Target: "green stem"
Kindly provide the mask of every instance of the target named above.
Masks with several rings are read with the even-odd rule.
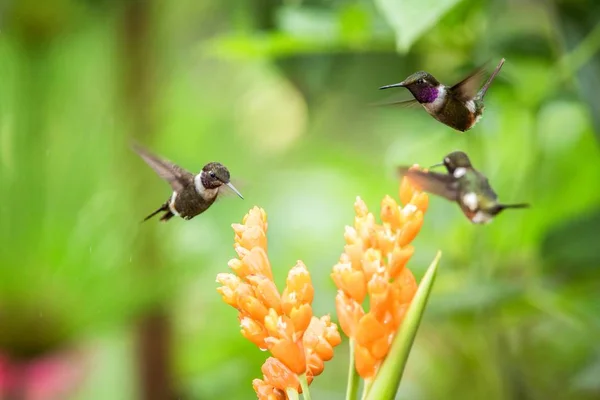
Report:
[[[355,343],[354,339],[350,339],[349,342],[350,357],[349,361],[348,376],[346,396],[346,400],[356,400],[360,381],[360,377],[359,377],[355,367]]]
[[[367,397],[368,393],[370,389],[373,384],[373,380],[371,379],[369,379],[364,381],[364,385],[362,394],[361,399],[361,400],[365,400]]]
[[[306,376],[306,374],[303,374],[298,377],[301,385],[303,397],[304,400],[311,400],[311,397],[310,393]]]
[[[294,389],[290,387],[286,389],[287,398],[290,400],[299,400],[299,396],[297,391]]]

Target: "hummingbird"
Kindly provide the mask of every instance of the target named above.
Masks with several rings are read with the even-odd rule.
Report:
[[[487,178],[473,167],[467,154],[461,151],[456,151],[447,155],[442,162],[431,167],[444,166],[448,173],[446,174],[405,167],[399,167],[398,171],[401,175],[406,176],[413,185],[420,189],[445,198],[452,201],[456,201],[467,218],[475,224],[482,224],[491,222],[493,218],[505,209],[514,208],[526,208],[530,205],[524,203],[514,204],[502,204],[497,201],[498,196],[491,187]]]
[[[176,216],[189,220],[206,211],[216,200],[220,190],[223,186],[227,186],[243,199],[241,194],[230,181],[230,172],[225,166],[217,162],[211,162],[205,165],[199,173],[195,175],[183,168],[167,160],[162,159],[138,145],[132,147],[141,157],[158,175],[169,183],[173,191],[169,199],[155,211],[146,217],[143,222],[161,212],[165,212],[159,219],[165,222]]]
[[[430,74],[424,71],[415,72],[400,83],[392,84],[380,87],[379,89],[385,89],[399,87],[405,87],[410,91],[414,99],[390,103],[404,105],[421,104],[429,114],[442,123],[456,130],[464,132],[472,128],[483,115],[484,107],[483,99],[489,87],[505,62],[503,57],[499,64],[483,86],[478,90],[481,78],[484,72],[484,66],[480,67],[471,72],[467,77],[452,86],[447,86],[441,83]]]

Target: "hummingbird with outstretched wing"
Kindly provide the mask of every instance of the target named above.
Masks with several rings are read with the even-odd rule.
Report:
[[[155,211],[146,217],[144,221],[148,220],[160,212],[164,212],[160,219],[165,222],[176,216],[189,220],[204,212],[214,203],[223,187],[228,187],[243,199],[243,197],[230,181],[230,172],[225,166],[217,162],[211,162],[206,164],[199,173],[195,175],[183,168],[169,161],[156,156],[140,146],[136,144],[132,147],[140,156],[158,175],[169,183],[173,191],[168,200]]]
[[[491,187],[487,178],[473,167],[467,154],[461,151],[456,151],[449,154],[444,158],[443,162],[432,167],[445,165],[447,174],[407,167],[399,167],[398,171],[401,176],[406,176],[413,186],[420,190],[443,197],[458,204],[465,215],[470,221],[476,224],[488,223],[503,210],[513,208],[526,208],[530,206],[524,203],[514,204],[503,204],[498,202],[498,196]]]
[[[477,68],[461,81],[451,86],[444,85],[429,73],[422,71],[414,73],[401,82],[380,87],[382,89],[401,87],[407,88],[415,99],[387,103],[408,106],[415,104],[420,104],[432,116],[438,121],[459,131],[464,132],[472,128],[482,117],[485,107],[483,99],[492,82],[505,62],[504,57],[483,86],[479,88],[481,79],[485,71],[483,66]]]

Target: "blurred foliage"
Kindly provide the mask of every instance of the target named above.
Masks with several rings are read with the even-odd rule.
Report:
[[[393,166],[414,163],[431,165],[456,148],[470,153],[475,166],[486,173],[503,202],[529,201],[532,209],[506,212],[488,226],[472,226],[452,203],[433,198],[410,266],[419,278],[438,248],[445,253],[435,289],[400,388],[399,399],[591,399],[600,397],[600,353],[598,215],[600,211],[599,102],[599,4],[593,0],[528,1],[516,0],[409,1],[369,0],[241,1],[234,4],[212,0],[143,1],[149,12],[131,17],[127,9],[138,1],[10,0],[0,4],[0,187],[0,351],[27,358],[66,346],[90,345],[96,358],[79,399],[133,398],[137,390],[133,326],[147,311],[166,306],[173,321],[173,376],[182,398],[252,398],[251,378],[259,376],[264,355],[241,337],[234,311],[226,309],[215,292],[214,278],[233,256],[231,225],[256,203],[269,212],[270,257],[279,284],[297,259],[303,259],[313,275],[316,314],[334,312],[334,287],[328,275],[343,248],[343,226],[352,222],[354,197],[360,194],[371,207],[398,188]],[[423,68],[449,84],[483,61],[508,59],[486,98],[486,116],[472,131],[458,135],[420,110],[370,107],[383,97],[376,89]],[[192,171],[211,160],[222,161],[241,182],[245,200],[225,199],[193,221],[139,222],[170,195],[168,188],[129,148],[131,137]],[[343,399],[347,356],[341,348],[312,386],[313,398]],[[143,26],[148,34],[133,47],[130,35]],[[129,85],[138,78],[143,91]]]

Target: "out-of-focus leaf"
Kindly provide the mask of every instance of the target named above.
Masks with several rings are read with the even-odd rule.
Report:
[[[600,224],[600,208],[592,212],[581,215],[576,218],[561,224],[548,232],[541,242],[541,255],[545,262],[546,267],[563,277],[573,277],[586,273],[597,272],[600,265],[600,254],[598,250],[598,228]]]
[[[600,376],[600,353],[595,358],[589,365],[576,375],[574,381],[573,385],[578,389],[585,391],[600,393],[600,381],[597,376]]]
[[[326,39],[330,39],[337,36],[337,16],[333,10],[310,7],[288,7],[284,6],[278,9],[277,16],[277,25],[281,31],[297,37],[318,37]]]
[[[461,0],[375,0],[376,4],[385,18],[396,33],[396,46],[398,51],[402,52],[406,52],[410,47],[423,33],[430,28],[447,12]]]
[[[478,281],[470,285],[466,285],[461,288],[455,288],[446,293],[438,293],[435,299],[431,301],[429,308],[432,315],[437,317],[461,314],[470,314],[475,313],[482,309],[491,309],[499,307],[508,302],[517,299],[522,292],[522,288],[516,285],[509,285],[498,282],[488,283]]]

